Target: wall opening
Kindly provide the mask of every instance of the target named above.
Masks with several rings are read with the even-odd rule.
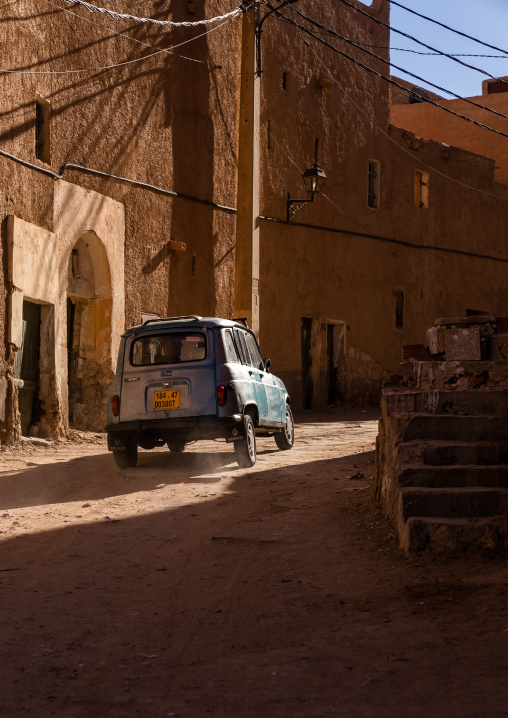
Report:
[[[422,171],[416,170],[415,173],[414,196],[414,203],[416,207],[423,208],[428,208],[429,204],[429,174]]]
[[[23,436],[29,436],[32,425],[37,423],[40,416],[39,375],[41,321],[41,305],[29,301],[23,300],[22,341],[21,348],[17,353],[13,368],[13,372],[18,392],[18,406],[21,422],[21,432]]]
[[[401,290],[397,290],[394,292],[395,298],[395,324],[396,328],[403,328],[404,312],[404,292]]]
[[[370,208],[377,209],[379,208],[379,198],[380,176],[380,163],[376,160],[370,160],[368,166],[368,205]]]
[[[345,370],[345,323],[339,323],[335,322],[326,324],[327,339],[326,344],[327,363],[326,380],[326,389],[327,405],[337,405],[343,397],[343,382]]]
[[[35,104],[35,157],[48,164],[50,163],[50,103],[42,97],[37,97]]]
[[[87,232],[76,242],[69,256],[67,302],[67,354],[69,423],[75,428],[82,430],[99,430],[103,428],[106,420],[107,396],[112,375],[111,348],[111,324],[112,304],[111,281],[109,266],[104,245],[94,232]]]
[[[312,338],[312,318],[302,317],[301,322],[301,360],[302,382],[302,409],[311,409],[313,396],[313,382],[311,373],[312,367],[311,342]]]

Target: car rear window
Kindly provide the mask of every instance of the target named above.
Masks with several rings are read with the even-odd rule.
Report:
[[[174,364],[200,361],[206,358],[207,350],[207,343],[205,334],[194,331],[178,332],[145,336],[137,339],[132,343],[131,362],[133,366],[141,366],[157,364]]]

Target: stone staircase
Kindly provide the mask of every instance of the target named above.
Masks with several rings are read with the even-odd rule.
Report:
[[[383,387],[382,414],[377,444],[377,495],[398,530],[400,545],[406,552],[427,550],[444,553],[457,553],[474,550],[489,552],[507,551],[508,547],[508,362],[480,360],[446,362],[446,356],[431,356],[430,360],[407,361],[400,365],[399,372]]]

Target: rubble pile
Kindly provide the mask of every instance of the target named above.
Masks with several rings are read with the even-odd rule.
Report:
[[[396,375],[392,375],[383,388],[377,450],[377,496],[386,512],[397,528],[401,547],[407,551],[429,550],[438,553],[457,553],[473,550],[495,552],[508,550],[508,317],[482,316],[438,319],[426,335],[426,345],[404,346],[404,359]]]

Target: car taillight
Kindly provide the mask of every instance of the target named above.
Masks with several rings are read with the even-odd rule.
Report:
[[[112,412],[115,417],[119,415],[120,399],[119,395],[115,395],[111,397],[111,404]]]
[[[217,387],[217,399],[218,405],[222,407],[225,405],[226,401],[226,387],[223,385],[221,385]]]

